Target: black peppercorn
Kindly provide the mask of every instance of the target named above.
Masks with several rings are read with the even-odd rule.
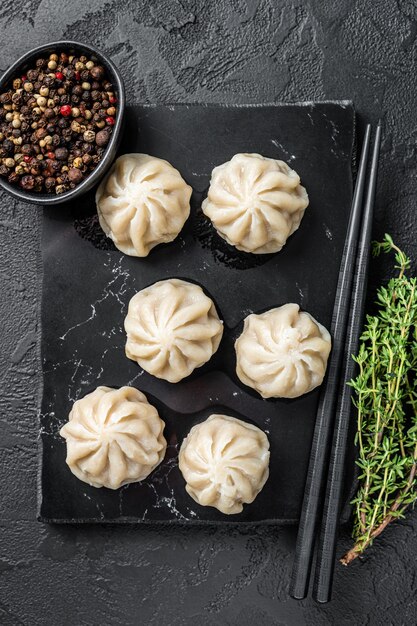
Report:
[[[10,91],[0,94],[0,103],[5,104],[6,104],[10,103],[12,99],[12,95]]]
[[[29,155],[33,154],[33,149],[31,145],[29,144],[23,144],[21,147],[21,153],[24,155]]]
[[[68,172],[68,178],[70,182],[77,184],[79,184],[83,178],[82,172],[77,168],[70,168]],[[63,178],[63,177],[64,176],[60,177]]]
[[[5,153],[8,156],[12,154],[13,154],[14,148],[14,143],[7,139],[5,141],[4,139],[2,146]]]
[[[26,75],[28,80],[32,82],[36,81],[38,77],[39,73],[39,71],[35,69],[29,69]]]
[[[41,191],[42,189],[43,182],[44,180],[42,176],[36,176],[35,179],[35,188],[37,191]]]
[[[68,149],[64,147],[60,147],[55,150],[55,155],[56,159],[60,161],[64,161],[67,160],[68,156]]]
[[[93,144],[85,143],[83,145],[83,152],[86,154],[92,154],[94,151],[94,146]]]
[[[58,126],[62,129],[66,129],[70,125],[70,121],[63,117],[58,120]]]
[[[73,81],[75,78],[75,72],[73,68],[69,67],[66,67],[63,72],[68,82],[69,81]]]
[[[103,79],[105,72],[103,67],[98,65],[93,67],[90,71],[90,73],[93,79],[99,81]]]
[[[62,105],[67,104],[70,102],[70,98],[68,94],[65,94],[60,96],[60,102]]]
[[[39,128],[35,133],[36,140],[39,141],[45,137],[48,134],[45,128]]]
[[[32,190],[35,184],[35,181],[33,176],[29,174],[30,175],[24,175],[22,178],[20,183],[23,189],[28,190]]]
[[[107,130],[103,129],[96,134],[95,143],[100,147],[106,146],[109,140],[110,136]]]

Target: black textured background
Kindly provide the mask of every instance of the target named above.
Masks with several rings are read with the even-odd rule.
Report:
[[[416,514],[388,529],[363,560],[346,569],[337,567],[333,603],[323,607],[308,601],[298,603],[288,598],[287,589],[295,538],[295,530],[266,528],[255,531],[205,529],[188,531],[137,528],[49,527],[36,522],[37,394],[40,380],[36,335],[38,293],[36,271],[39,248],[39,210],[1,195],[0,230],[0,386],[0,623],[6,625],[156,625],[160,626],[277,625],[412,624],[417,623]],[[92,42],[111,55],[123,72],[130,102],[247,102],[353,98],[362,123],[382,117],[385,125],[374,235],[388,231],[417,260],[416,196],[417,76],[417,3],[413,0],[312,0],[308,1],[248,0],[152,0],[79,1],[4,0],[0,6],[0,69],[5,70],[24,50],[49,40],[72,38]],[[386,264],[379,262],[372,267],[371,288],[386,275]],[[347,531],[342,534],[339,553],[350,544]]]

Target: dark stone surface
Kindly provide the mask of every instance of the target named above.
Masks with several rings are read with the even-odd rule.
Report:
[[[322,608],[309,600],[298,603],[288,598],[287,589],[295,538],[294,530],[266,528],[255,531],[199,530],[185,531],[137,528],[49,527],[36,522],[37,397],[40,381],[36,334],[38,294],[36,271],[39,248],[39,210],[21,205],[2,195],[0,222],[0,321],[1,438],[0,449],[0,623],[8,626],[126,624],[187,626],[192,624],[277,626],[282,625],[413,624],[417,622],[416,516],[412,513],[387,531],[364,559],[347,569],[337,568],[333,602]],[[302,2],[264,0],[198,1],[138,0],[50,2],[37,0],[3,0],[0,11],[1,44],[0,67],[4,69],[23,51],[44,41],[68,37],[89,40],[111,54],[125,75],[129,101],[156,102],[204,101],[211,102],[247,102],[336,98],[353,98],[362,122],[383,117],[385,127],[374,235],[389,231],[417,260],[416,249],[417,21],[417,7],[411,0],[313,0]],[[385,276],[386,265],[373,263],[371,287]],[[348,531],[342,534],[338,552],[349,546]]]

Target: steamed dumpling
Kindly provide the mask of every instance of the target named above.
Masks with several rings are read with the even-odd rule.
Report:
[[[213,414],[205,421],[193,427],[181,447],[179,455],[179,468],[186,482],[186,490],[193,499],[202,506],[211,506],[226,514],[236,514],[242,511],[244,503],[251,503],[264,486],[269,474],[269,442],[265,433],[255,426],[230,416]]]
[[[100,224],[107,236],[111,238],[118,249],[128,255],[140,257],[146,257],[152,248],[159,244],[173,241],[181,230],[190,213],[190,200],[192,189],[183,179],[178,171],[167,161],[144,154],[134,153],[120,156],[115,162],[107,175],[98,187],[96,194],[96,203]]]
[[[279,252],[291,234],[298,229],[308,203],[308,196],[305,188],[301,186],[298,174],[282,161],[264,157],[258,154],[236,154],[230,161],[214,168],[207,197],[202,204],[202,211],[209,217],[220,236],[241,251],[259,254]]]
[[[272,309],[260,315],[252,314],[245,319],[243,332],[235,344],[237,363],[236,371],[239,378],[243,383],[254,389],[264,398],[276,397],[295,398],[311,391],[322,383],[326,370],[328,357],[331,349],[331,338],[329,332],[308,313],[300,311],[298,304],[287,304],[280,307]]]
[[[125,329],[127,334],[126,353],[127,357],[135,361],[148,373],[171,382],[177,382],[191,374],[193,370],[207,362],[218,348],[223,332],[223,325],[218,316],[214,303],[203,291],[200,286],[178,279],[170,279],[155,283],[136,294],[130,301],[125,322]]]
[[[164,425],[155,407],[149,404],[144,394],[132,387],[124,387],[117,389],[101,386],[93,392],[75,402],[69,415],[69,420],[61,429],[59,434],[66,439],[67,449],[66,461],[71,471],[76,477],[92,486],[116,489],[126,484],[143,480],[158,466],[164,457],[167,444],[163,435]]]

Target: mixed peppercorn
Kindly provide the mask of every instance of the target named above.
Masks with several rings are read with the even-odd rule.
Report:
[[[0,176],[27,191],[59,194],[74,188],[96,167],[102,158],[110,138],[117,113],[117,99],[112,84],[108,79],[105,69],[95,60],[82,55],[78,57],[63,52],[37,60],[34,68],[26,71],[25,75],[14,79],[9,89],[0,94]]]

